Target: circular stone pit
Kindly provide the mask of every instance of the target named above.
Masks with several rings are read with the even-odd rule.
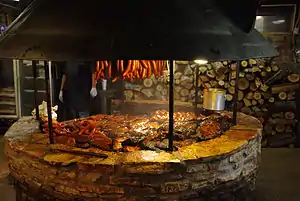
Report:
[[[95,148],[81,149],[58,144],[50,145],[48,137],[39,131],[39,123],[31,117],[23,117],[11,127],[5,136],[5,148],[11,174],[15,182],[20,201],[24,197],[34,200],[92,200],[109,201],[113,200],[128,201],[151,200],[167,200],[171,201],[180,200],[226,200],[230,201],[239,200],[247,200],[250,191],[254,189],[256,177],[260,162],[261,152],[261,132],[262,126],[258,120],[253,117],[238,113],[238,125],[233,127],[218,138],[197,143],[181,148],[177,151],[168,153],[168,152],[141,151],[116,153],[103,151]]]

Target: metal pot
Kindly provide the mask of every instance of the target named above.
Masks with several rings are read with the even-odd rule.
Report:
[[[207,110],[213,110],[215,111],[224,110],[225,106],[226,96],[226,91],[222,89],[214,88],[210,88],[208,89],[204,89],[203,100],[203,108]]]

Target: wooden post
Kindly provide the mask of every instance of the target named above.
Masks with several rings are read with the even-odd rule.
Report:
[[[240,63],[240,61],[237,62],[236,71],[236,76],[235,91],[234,95],[233,110],[233,124],[236,125],[237,123],[237,112],[238,96],[239,80]]]
[[[169,71],[170,75],[169,90],[169,151],[173,151],[173,147],[174,129],[174,120],[173,116],[174,110],[174,61],[172,60],[170,60],[170,67]]]
[[[52,111],[51,100],[51,96],[49,86],[49,75],[48,62],[46,61],[44,61],[45,77],[46,92],[47,100],[47,106],[48,122],[49,136],[50,144],[54,144],[53,128],[52,125]]]
[[[36,86],[37,70],[37,61],[33,60],[32,63],[33,80],[34,96],[34,101],[36,112],[36,118],[37,120],[41,119],[39,117],[39,107],[37,99],[37,91]]]

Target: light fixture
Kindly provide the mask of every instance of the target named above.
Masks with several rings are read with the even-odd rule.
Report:
[[[194,62],[198,64],[203,65],[208,63],[208,61],[204,59],[197,59],[199,60],[194,60]]]
[[[256,20],[262,19],[264,17],[260,16],[256,16]]]

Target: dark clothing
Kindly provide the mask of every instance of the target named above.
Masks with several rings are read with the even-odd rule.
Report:
[[[94,67],[92,63],[86,62],[66,62],[66,65],[64,71],[65,76],[66,74],[66,79],[64,87],[64,100],[66,104],[67,104],[69,108],[73,108],[75,111],[80,112],[89,111],[90,91],[92,87],[92,74],[94,71]]]

